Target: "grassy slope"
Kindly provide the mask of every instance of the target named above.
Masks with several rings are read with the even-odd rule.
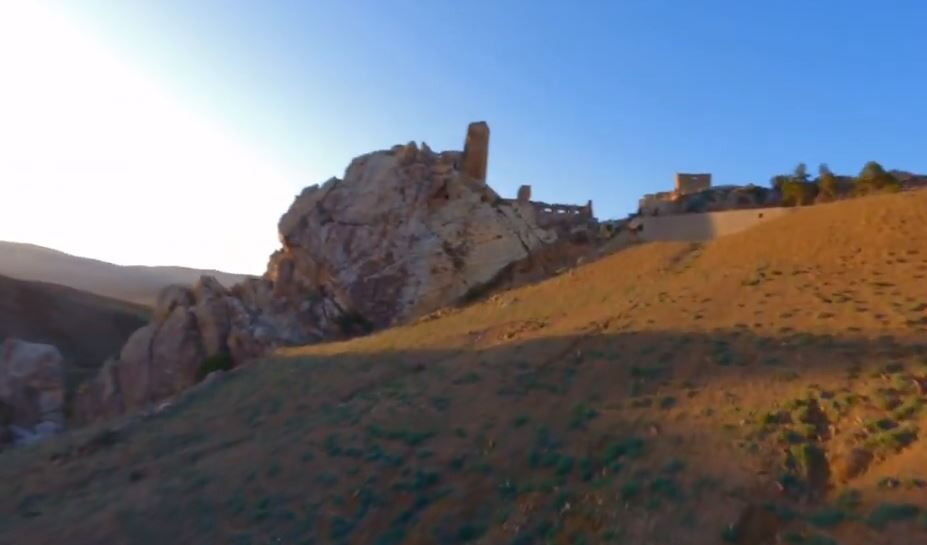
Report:
[[[5,453],[0,461],[0,519],[0,542],[33,543],[555,543],[762,543],[776,536],[788,543],[894,544],[927,542],[926,439],[918,379],[927,376],[927,192],[869,198],[812,208],[705,245],[655,244],[637,246],[537,285],[503,293],[469,307],[354,341],[287,350],[190,395],[163,414],[120,433],[87,430],[51,444]]]
[[[11,337],[34,342],[50,343],[59,348],[66,359],[66,374],[70,387],[93,374],[107,357],[117,354],[129,336],[148,321],[149,310],[142,306],[54,284],[31,282],[0,276],[0,340]]]

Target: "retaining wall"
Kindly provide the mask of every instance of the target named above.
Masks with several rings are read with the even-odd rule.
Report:
[[[640,239],[648,241],[684,241],[699,242],[742,231],[760,223],[794,212],[797,208],[774,207],[724,211],[703,213],[695,213],[661,216],[643,216],[636,218],[641,228],[638,234]]]

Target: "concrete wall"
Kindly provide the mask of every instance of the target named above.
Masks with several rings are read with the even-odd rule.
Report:
[[[701,213],[696,213],[661,216],[642,216],[636,219],[641,227],[638,236],[644,241],[704,241],[745,230],[760,223],[794,212],[795,208],[778,208],[762,208]]]

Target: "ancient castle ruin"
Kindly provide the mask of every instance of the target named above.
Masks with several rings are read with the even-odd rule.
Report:
[[[674,177],[675,185],[672,191],[661,192],[653,194],[646,194],[639,201],[639,212],[644,215],[659,215],[674,212],[679,202],[683,197],[707,191],[711,186],[711,173],[696,174],[684,173],[675,173]]]
[[[568,235],[582,229],[593,227],[596,223],[591,199],[584,205],[577,205],[540,202],[531,199],[532,190],[530,185],[521,185],[515,199],[502,199],[503,203],[516,207],[520,212],[529,216],[540,228],[554,231],[561,235]],[[487,173],[490,130],[486,122],[475,122],[468,126],[460,168],[461,172],[470,178],[485,183]]]
[[[778,197],[772,190],[752,185],[740,186],[729,185],[713,186],[710,173],[693,174],[687,173],[676,173],[674,177],[674,190],[644,195],[639,201],[638,216],[659,216],[692,213],[714,212],[775,206]]]
[[[516,199],[504,199],[507,203],[530,209],[538,226],[542,228],[563,231],[568,231],[597,221],[593,214],[592,201],[590,200],[584,205],[554,204],[531,200],[531,185],[521,185],[518,191]]]
[[[674,194],[677,198],[683,196],[707,190],[711,187],[711,173],[697,174],[675,173],[675,183]]]
[[[676,173],[674,177],[674,188],[670,191],[644,195],[640,200],[638,210],[625,225],[640,240],[662,240],[701,241],[736,232],[781,215],[785,209],[775,208],[778,204],[778,195],[772,190],[751,185],[743,186],[712,186],[711,173]],[[756,208],[763,208],[768,211],[755,212]]]

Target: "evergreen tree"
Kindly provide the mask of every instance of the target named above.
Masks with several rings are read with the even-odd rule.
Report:
[[[863,167],[856,180],[856,191],[861,194],[865,194],[878,191],[897,191],[900,187],[900,183],[877,162],[873,161],[869,161]]]
[[[827,201],[834,199],[836,194],[836,178],[826,164],[822,163],[819,167],[819,176],[817,182],[819,199]]]

